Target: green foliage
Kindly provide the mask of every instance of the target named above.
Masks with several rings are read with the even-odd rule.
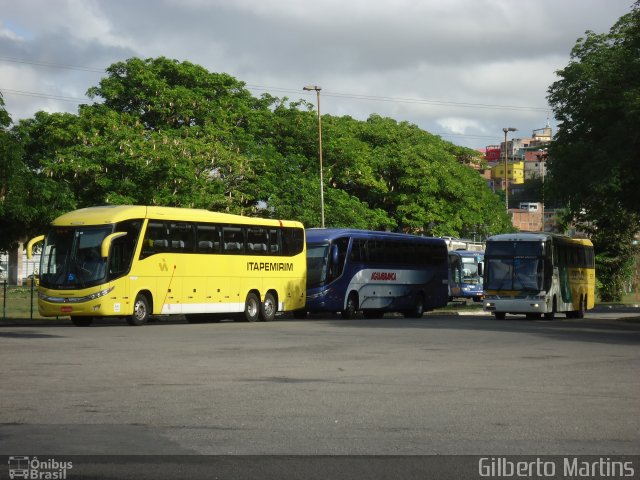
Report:
[[[621,17],[608,34],[586,33],[586,37],[579,39],[571,54],[570,64],[559,72],[560,79],[549,87],[549,100],[560,123],[556,139],[549,147],[550,161],[547,179],[550,194],[567,206],[568,220],[578,220],[586,214],[591,222],[587,227],[593,232],[598,262],[597,269],[605,297],[621,295],[622,280],[629,272],[630,243],[634,234],[640,230],[640,197],[638,188],[640,172],[637,167],[640,162],[640,48],[640,1],[636,1],[630,13]]]
[[[244,214],[301,220],[307,227],[320,226],[320,181],[318,121],[312,105],[304,101],[292,102],[267,95],[255,99],[244,87],[243,83],[225,74],[210,73],[198,65],[161,58],[143,60],[135,58],[112,65],[97,86],[90,89],[88,95],[102,101],[80,107],[77,114],[49,114],[41,112],[11,129],[16,153],[11,164],[16,173],[11,175],[15,217],[21,235],[42,226],[61,212],[75,208],[104,204],[144,204],[195,207]],[[405,231],[435,235],[466,236],[491,234],[511,229],[499,197],[492,193],[480,176],[465,164],[475,160],[476,152],[453,145],[410,124],[374,115],[366,121],[326,115],[322,116],[325,226]]]

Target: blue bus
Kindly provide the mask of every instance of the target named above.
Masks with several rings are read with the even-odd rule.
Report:
[[[393,233],[348,229],[313,229],[306,229],[307,255],[307,298],[305,308],[300,314],[323,312],[340,312],[344,318],[352,319],[360,310],[366,318],[381,316],[385,312],[400,312],[409,317],[421,317],[425,311],[447,305],[448,296],[448,261],[446,243],[441,239]]]
[[[449,290],[450,300],[457,298],[469,299],[470,297],[475,302],[481,302],[483,298],[483,272],[484,252],[464,250],[449,251]]]

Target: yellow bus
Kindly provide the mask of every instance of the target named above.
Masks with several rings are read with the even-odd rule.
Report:
[[[595,299],[595,262],[594,249],[591,241],[587,239],[576,239],[561,235],[542,233],[497,234],[487,240],[484,261],[484,309],[493,313],[497,319],[504,319],[507,313],[523,313],[529,318],[539,318],[543,315],[548,319],[553,319],[556,313],[564,313],[567,318],[583,318],[585,311],[594,307]]]
[[[27,244],[27,256],[31,255],[34,244],[43,241],[38,292],[38,308],[42,316],[69,316],[76,326],[89,326],[96,317],[125,317],[130,325],[143,325],[151,315],[183,314],[190,323],[232,315],[249,322],[273,320],[277,311],[292,311],[304,308],[306,284],[306,258],[304,228],[300,222],[254,218],[195,209],[143,206],[102,206],[82,209],[66,213],[53,221],[48,233],[33,239]]]

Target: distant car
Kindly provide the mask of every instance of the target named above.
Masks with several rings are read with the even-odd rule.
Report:
[[[26,277],[26,278],[23,285],[31,287],[32,283],[34,284],[34,286],[38,286],[39,284],[39,276],[36,274],[31,274]]]

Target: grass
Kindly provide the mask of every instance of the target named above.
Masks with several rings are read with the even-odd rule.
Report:
[[[37,305],[37,292],[34,287],[32,298],[32,292],[31,287],[4,286],[3,284],[0,284],[0,319],[17,319],[44,318],[39,315]]]
[[[640,292],[637,298],[635,292],[623,295],[621,302],[600,302],[598,298],[597,304],[602,305],[629,305],[631,306],[636,305],[640,305]]]

